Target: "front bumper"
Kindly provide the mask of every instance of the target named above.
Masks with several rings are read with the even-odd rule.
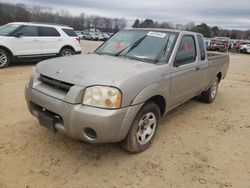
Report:
[[[38,106],[42,108],[59,116],[62,121],[57,122],[55,125],[56,130],[62,132],[75,139],[77,139],[95,143],[104,143],[119,142],[125,138],[134,119],[137,113],[143,104],[112,110],[91,107],[80,104],[71,104],[47,95],[29,87],[28,83],[25,87],[25,96],[27,103],[28,108],[31,113],[38,118]],[[90,128],[96,132],[96,138],[94,139],[89,137],[85,132],[87,128]]]

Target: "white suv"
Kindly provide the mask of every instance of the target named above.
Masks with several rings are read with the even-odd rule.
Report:
[[[12,61],[29,60],[39,60],[48,58],[56,56],[67,56],[81,53],[80,38],[76,34],[73,29],[67,26],[62,26],[58,25],[35,23],[13,22],[0,27],[0,68],[7,67]]]
[[[241,45],[240,52],[243,53],[250,53],[250,44],[244,44],[246,45]]]

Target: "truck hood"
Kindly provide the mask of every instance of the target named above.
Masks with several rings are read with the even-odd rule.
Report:
[[[153,64],[121,57],[117,57],[105,55],[91,54],[84,54],[80,55],[76,55],[68,57],[63,57],[46,60],[41,62],[36,66],[37,72],[43,75],[62,81],[69,83],[78,85],[83,87],[97,84],[104,85],[111,85],[115,86],[120,84],[124,80],[128,79],[143,72],[155,67],[155,65]]]

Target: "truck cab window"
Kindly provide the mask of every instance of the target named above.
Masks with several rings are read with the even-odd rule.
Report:
[[[202,61],[205,60],[206,55],[205,54],[205,49],[204,44],[205,46],[203,39],[201,35],[198,35],[198,40],[200,52],[201,59]]]
[[[190,35],[185,35],[187,36],[183,36],[178,49],[175,60],[175,65],[179,66],[182,65],[191,63],[195,61],[196,59],[196,50],[194,37]]]

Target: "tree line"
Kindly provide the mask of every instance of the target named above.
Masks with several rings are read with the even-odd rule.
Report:
[[[51,8],[47,7],[34,6],[30,7],[24,4],[20,4],[14,5],[15,4],[4,3],[0,2],[0,26],[10,22],[36,22],[55,23],[65,25],[72,27],[77,30],[82,30],[91,28],[95,28],[100,30],[104,32],[116,32],[127,27],[127,21],[123,18],[111,18],[95,15],[86,15],[84,12],[77,16],[72,16],[68,11],[64,10],[59,11],[55,11]],[[196,26],[194,22],[190,22],[186,24],[174,24],[170,22],[160,22],[149,19],[142,20],[136,19],[131,27],[136,28],[160,28],[175,29],[193,31],[197,32],[202,33],[205,37],[212,38],[216,36],[227,37],[234,39],[246,39],[250,40],[250,30],[243,31],[239,30],[230,30],[221,28],[217,26],[211,27],[205,23],[197,24]]]
[[[17,5],[6,3],[0,3],[0,26],[10,22],[36,22],[53,23],[65,25],[72,27],[76,30],[82,30],[91,28],[95,28],[100,30],[104,32],[116,32],[126,27],[126,20],[123,18],[112,18],[104,17],[96,15],[87,15],[82,13],[78,16],[72,16],[68,11],[64,10],[58,11],[54,11],[52,8],[36,6],[29,7],[24,4],[17,4]]]
[[[136,19],[131,27],[136,28],[158,28],[175,29],[191,31],[197,32],[203,34],[204,37],[212,38],[215,37],[229,37],[232,39],[245,39],[250,40],[250,30],[243,31],[241,30],[231,30],[220,28],[216,26],[211,27],[205,23],[202,23],[197,25],[196,26],[194,22],[192,22],[185,24],[174,24],[170,22],[160,22],[149,19],[142,20]]]

